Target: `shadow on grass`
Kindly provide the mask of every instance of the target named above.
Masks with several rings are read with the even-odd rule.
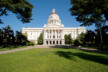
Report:
[[[93,50],[83,49],[79,48],[80,50],[93,53],[105,54],[108,54],[108,51],[97,50]]]
[[[92,55],[83,53],[75,53],[69,52],[59,51],[55,53],[55,54],[68,59],[72,60],[72,57],[75,56],[76,56],[83,59],[87,60],[92,61],[103,64],[108,65],[108,58],[103,57],[103,56]]]
[[[55,45],[51,46],[48,47],[52,48],[58,48],[65,49],[69,49],[76,48],[72,45]]]

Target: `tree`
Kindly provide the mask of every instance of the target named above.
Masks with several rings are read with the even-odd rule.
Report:
[[[96,37],[95,33],[93,33],[95,32],[90,30],[86,32],[88,33],[85,35],[85,40],[87,44],[92,44],[93,45],[94,40],[95,42],[94,37]]]
[[[72,40],[73,41],[70,33],[69,35],[65,35],[65,44],[72,44]]]
[[[68,35],[66,34],[64,38],[65,38],[65,44],[68,44]]]
[[[79,46],[81,43],[79,39],[75,39],[74,41],[74,45],[77,46]]]
[[[70,8],[71,14],[72,16],[76,16],[76,20],[82,23],[81,26],[89,26],[93,24],[95,24],[95,25],[100,31],[101,45],[102,48],[103,46],[103,40],[101,31],[101,27],[105,25],[106,25],[106,21],[108,21],[108,1],[106,0],[101,0],[103,1],[97,0],[71,0],[72,8]]]
[[[4,15],[7,16],[8,15],[7,12],[10,11],[15,14],[16,14],[18,19],[19,19],[24,23],[28,23],[31,22],[29,21],[33,19],[31,18],[32,16],[32,11],[33,5],[32,5],[26,0],[0,0],[0,17]],[[1,19],[0,18],[0,23],[3,23]]]
[[[39,45],[43,44],[43,34],[41,33],[38,39],[38,43]]]
[[[107,41],[108,43],[108,26],[105,26],[101,28],[102,36],[103,40],[103,44],[106,45],[108,44]],[[101,43],[100,34],[100,30],[98,29],[95,30],[96,34],[96,40],[97,44],[100,44]]]
[[[3,40],[3,44],[10,45],[14,43],[14,33],[10,26],[9,25],[5,27],[4,26],[2,33]]]
[[[19,45],[26,45],[27,41],[28,43],[27,37],[22,34],[21,32],[17,31],[16,32],[16,37],[15,35],[16,44]]]
[[[85,35],[87,34],[82,32],[78,37],[78,39],[83,43],[81,44],[85,44]]]
[[[4,44],[3,43],[3,32],[1,28],[0,30],[0,45]]]
[[[103,1],[97,0],[71,0],[72,8],[70,8],[71,14],[72,16],[76,16],[76,20],[80,22],[82,22],[81,26],[89,26],[93,24],[95,24],[96,27],[100,27],[104,25],[105,25],[105,24],[108,19],[108,1],[106,0],[101,0]]]
[[[67,43],[72,44],[72,38],[70,33],[68,36],[68,40],[69,42]]]

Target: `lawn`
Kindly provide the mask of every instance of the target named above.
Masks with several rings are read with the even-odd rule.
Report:
[[[5,54],[0,54],[0,72],[108,72],[108,55],[106,54],[101,54],[97,53],[87,52],[81,50],[75,49],[71,49],[49,48],[45,48],[41,49],[37,48],[38,49],[32,49],[24,51],[17,52]]]

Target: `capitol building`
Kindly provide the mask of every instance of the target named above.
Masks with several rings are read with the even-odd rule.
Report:
[[[61,24],[61,21],[58,14],[54,11],[56,10],[54,8],[49,16],[49,17],[47,21],[47,25],[46,23],[43,28],[22,28],[22,33],[26,33],[27,35],[27,39],[30,41],[34,41],[37,45],[38,41],[37,43],[38,39],[38,38],[42,32],[43,36],[43,44],[46,45],[64,45],[65,43],[64,35],[65,37],[66,33],[67,35],[70,34],[71,34],[72,39],[76,39],[80,33],[81,34],[83,31],[85,34],[86,29],[85,31],[85,27],[81,27],[71,28],[72,27],[68,28],[65,28],[63,24]]]

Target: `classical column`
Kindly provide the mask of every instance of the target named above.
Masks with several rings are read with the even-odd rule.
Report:
[[[62,29],[62,39],[64,39],[64,33]]]
[[[58,45],[60,45],[60,40],[58,40]]]
[[[53,38],[53,28],[52,30],[52,40]]]
[[[60,40],[60,30],[58,30],[58,37]]]
[[[48,40],[49,38],[49,29],[48,31]]]
[[[46,39],[47,34],[45,29],[44,32],[45,30],[44,35],[44,39]]]
[[[64,45],[64,40],[62,40],[62,45]]]
[[[57,39],[57,30],[55,30],[55,39]]]
[[[56,39],[55,41],[55,46],[56,44]]]
[[[54,33],[56,39],[56,30],[54,30]]]
[[[57,40],[58,38],[58,28],[57,30]]]

